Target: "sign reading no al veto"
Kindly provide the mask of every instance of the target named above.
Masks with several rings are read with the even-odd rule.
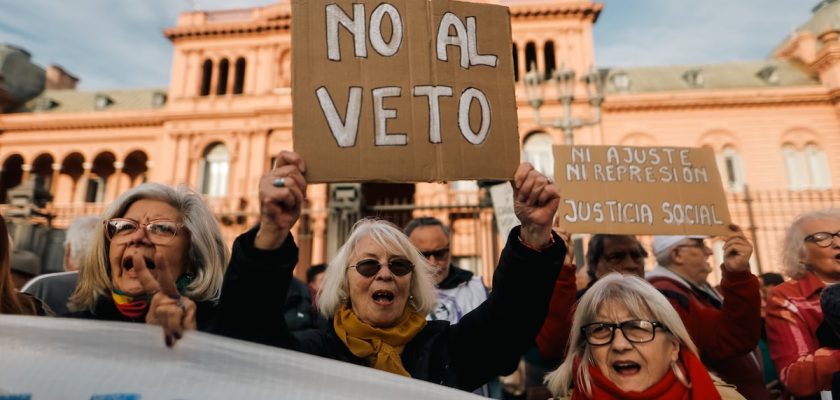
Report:
[[[311,0],[292,0],[293,139],[295,148],[307,161],[307,179],[311,182],[392,181],[435,181],[465,179],[511,179],[519,161],[518,133],[511,50],[510,14],[505,6],[442,0],[387,0],[383,1]]]
[[[712,150],[706,148],[604,146],[569,146],[553,146],[555,165],[555,176],[562,198],[558,213],[559,225],[568,231],[578,233],[651,234],[675,235],[686,234],[724,235],[729,232],[730,217],[725,194]]]

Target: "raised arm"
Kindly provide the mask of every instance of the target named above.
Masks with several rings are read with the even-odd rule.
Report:
[[[577,286],[575,281],[574,248],[571,243],[571,236],[566,232],[559,232],[559,236],[563,239],[567,249],[567,253],[560,274],[555,282],[554,289],[546,318],[536,340],[540,356],[546,364],[554,365],[559,364],[565,354],[575,307]]]
[[[559,202],[559,196],[556,188],[529,164],[522,164],[517,170],[514,181],[515,211],[523,225],[513,230],[509,236],[493,278],[493,288],[487,300],[452,327],[449,346],[461,390],[472,390],[487,382],[491,377],[508,374],[516,368],[523,353],[532,345],[545,317],[552,292],[566,252],[566,247],[560,238],[551,232],[552,221]]]

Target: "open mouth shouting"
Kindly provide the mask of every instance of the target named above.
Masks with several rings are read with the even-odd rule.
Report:
[[[641,369],[641,367],[638,363],[630,361],[614,361],[611,366],[616,373],[621,376],[632,376],[638,373]]]
[[[383,306],[387,306],[392,304],[394,300],[395,296],[393,292],[386,290],[376,290],[372,295],[373,302],[378,305]]]
[[[122,261],[121,266],[127,271],[131,271],[134,266],[134,260],[133,256],[125,256]],[[146,268],[153,271],[156,267],[155,263],[152,258],[147,256],[142,256],[145,263]]]

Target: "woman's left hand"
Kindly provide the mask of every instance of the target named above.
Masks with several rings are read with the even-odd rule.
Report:
[[[521,239],[530,245],[539,248],[547,246],[550,241],[552,224],[559,204],[560,198],[558,190],[544,175],[539,172],[529,163],[522,163],[516,170],[513,183],[514,197],[514,211],[522,224],[521,233]]]
[[[195,330],[197,326],[196,319],[196,304],[188,298],[180,295],[164,257],[155,255],[155,268],[158,272],[158,279],[154,277],[148,269],[142,256],[136,253],[133,257],[133,264],[137,271],[137,277],[147,294],[152,296],[150,305],[146,317],[146,324],[163,326],[165,342],[168,347],[173,347],[176,341],[182,338],[185,330]]]

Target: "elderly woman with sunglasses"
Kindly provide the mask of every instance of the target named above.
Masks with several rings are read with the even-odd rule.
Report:
[[[790,394],[800,397],[813,396],[824,390],[831,390],[832,375],[840,370],[840,350],[828,348],[820,343],[821,334],[831,329],[823,322],[823,312],[820,306],[820,297],[823,289],[830,285],[840,283],[840,209],[826,209],[803,214],[796,219],[787,230],[783,245],[782,259],[785,273],[792,279],[769,290],[766,303],[766,329],[769,351],[782,383]]]
[[[566,358],[559,368],[546,376],[547,387],[560,399],[642,399],[679,400],[744,399],[733,387],[711,377],[699,359],[696,347],[676,311],[659,291],[639,277],[611,272],[591,286],[580,300],[575,313]]]
[[[103,224],[95,230],[95,235],[82,263],[78,285],[70,300],[70,317],[131,322],[143,322],[164,325],[167,344],[171,344],[183,334],[183,329],[209,329],[214,318],[215,304],[219,297],[225,269],[229,256],[218,225],[212,213],[198,194],[184,187],[174,188],[159,183],[144,183],[124,193],[111,204],[102,215]]]
[[[425,316],[434,307],[435,291],[431,267],[403,233],[385,221],[363,220],[356,224],[349,238],[329,264],[319,298],[319,310],[332,321],[327,329],[290,334],[280,311],[281,302],[297,260],[298,250],[289,231],[299,215],[306,184],[304,162],[295,153],[283,153],[278,159],[281,165],[262,179],[260,186],[262,216],[260,226],[237,238],[222,294],[220,321],[226,335],[296,350],[470,391],[474,390],[496,376],[513,372],[523,352],[532,344],[545,316],[550,296],[565,254],[565,245],[551,233],[552,219],[560,202],[556,188],[528,164],[521,165],[514,174],[515,211],[522,224],[509,237],[495,273],[493,290],[487,300],[452,326],[448,321],[426,321]]]

